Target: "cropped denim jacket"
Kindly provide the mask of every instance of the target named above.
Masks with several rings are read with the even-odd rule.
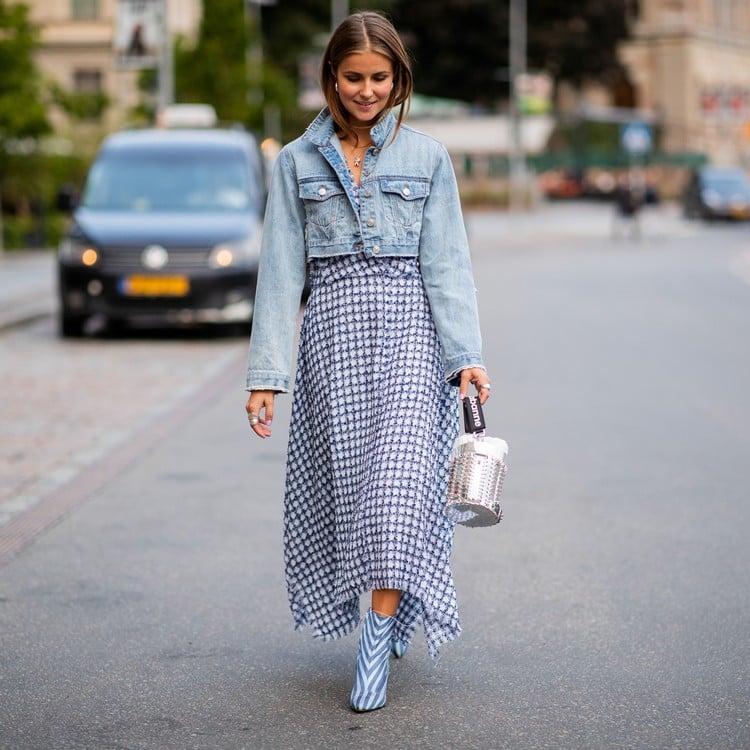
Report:
[[[337,145],[333,119],[325,108],[301,137],[282,148],[273,170],[265,219],[247,372],[247,390],[290,390],[293,345],[300,299],[306,276],[306,265],[311,259],[363,252],[367,257],[418,257],[421,274],[441,345],[446,381],[456,385],[459,370],[482,365],[481,342],[469,248],[453,169],[447,151],[439,142],[403,124],[393,140],[396,121],[390,114],[371,130],[374,145],[364,155],[359,195],[360,209],[358,213],[352,178]]]

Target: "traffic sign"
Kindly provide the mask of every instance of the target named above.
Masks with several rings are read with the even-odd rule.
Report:
[[[629,122],[621,125],[620,132],[620,139],[622,148],[630,154],[644,154],[651,150],[653,138],[651,125],[641,122]]]

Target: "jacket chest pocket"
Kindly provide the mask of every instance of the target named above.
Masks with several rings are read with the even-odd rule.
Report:
[[[299,184],[299,196],[305,207],[307,222],[318,227],[329,227],[342,219],[345,213],[347,200],[344,189],[338,182],[323,180]]]
[[[429,183],[425,181],[416,181],[412,179],[385,178],[380,180],[380,185],[383,196],[385,213],[388,219],[404,227],[413,227],[421,223],[425,200],[429,193]]]

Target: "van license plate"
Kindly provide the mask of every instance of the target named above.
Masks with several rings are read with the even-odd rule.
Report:
[[[180,297],[188,294],[190,287],[189,279],[184,276],[128,276],[120,280],[120,292],[127,296],[154,297]]]

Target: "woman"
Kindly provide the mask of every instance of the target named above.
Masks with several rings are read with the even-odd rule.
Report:
[[[310,291],[300,333],[287,458],[284,516],[285,569],[295,627],[312,626],[316,638],[333,639],[351,632],[360,623],[359,595],[373,592],[361,637],[350,707],[360,712],[385,705],[390,652],[401,657],[421,621],[430,653],[460,633],[455,593],[449,562],[454,528],[443,514],[450,450],[458,432],[457,392],[463,397],[472,383],[484,403],[491,389],[484,369],[471,266],[454,174],[446,151],[439,143],[402,123],[413,85],[408,55],[392,24],[376,12],[361,12],[346,18],[332,35],[321,63],[321,83],[327,105],[303,135],[282,149],[275,166],[269,195],[248,364],[246,409],[252,429],[262,438],[270,437],[275,394],[290,390],[293,342],[300,298],[309,271]]]

